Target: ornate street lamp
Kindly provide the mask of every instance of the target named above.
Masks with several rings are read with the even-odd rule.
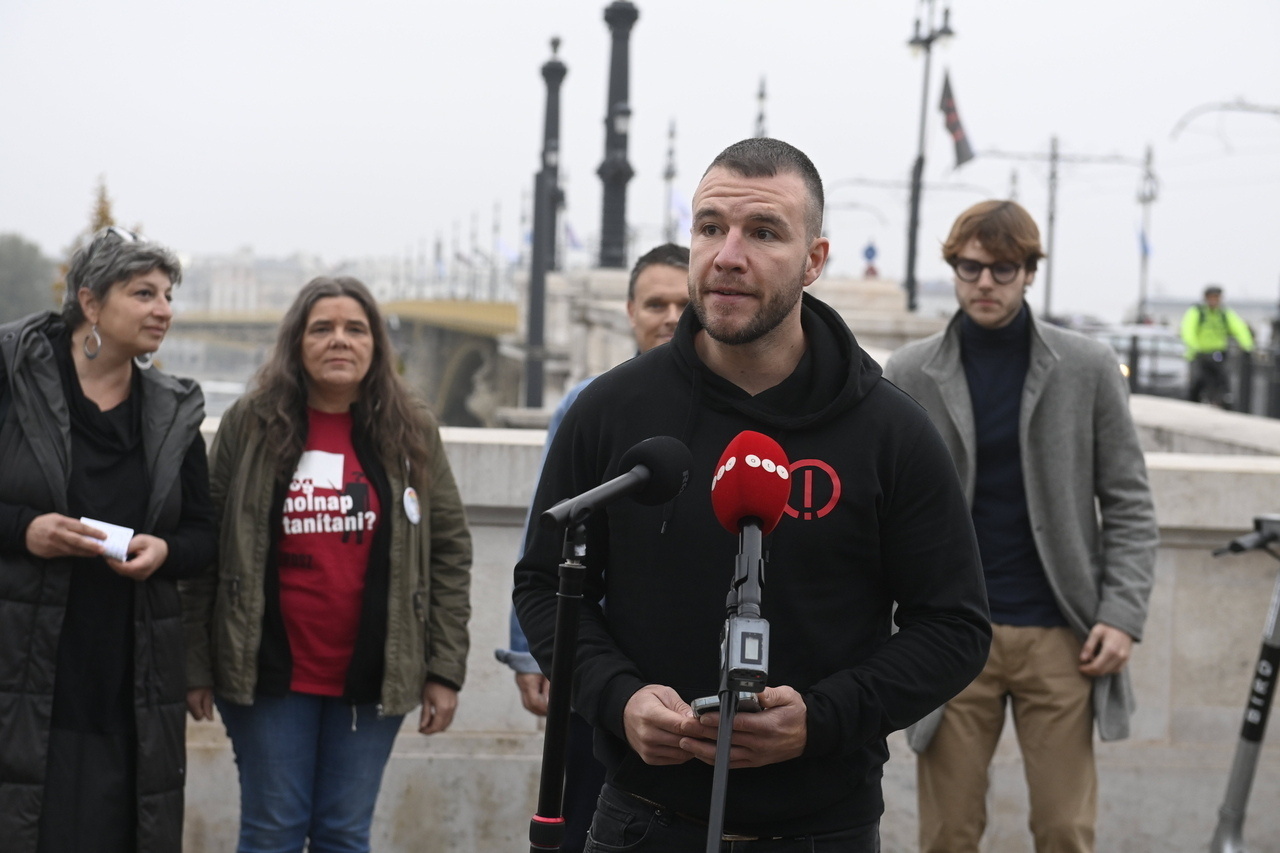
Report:
[[[554,262],[555,222],[559,196],[558,175],[559,149],[559,89],[568,69],[556,56],[561,41],[558,37],[551,40],[552,56],[542,67],[541,72],[547,87],[547,94],[541,167],[536,175],[533,200],[534,216],[528,303],[526,343],[526,382],[525,405],[530,408],[541,408],[543,400],[545,351],[545,314],[546,274]]]
[[[617,0],[605,8],[604,18],[612,33],[612,47],[607,112],[605,120],[605,157],[597,172],[604,185],[599,266],[603,268],[626,268],[626,186],[635,173],[627,159],[628,134],[631,115],[629,104],[629,34],[640,13],[634,4],[625,0]]]

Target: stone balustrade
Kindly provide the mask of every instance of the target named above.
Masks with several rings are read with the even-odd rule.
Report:
[[[1134,413],[1149,449],[1148,461],[1161,527],[1156,583],[1146,634],[1131,663],[1139,706],[1130,741],[1099,745],[1100,788],[1099,849],[1106,851],[1201,851],[1207,849],[1225,787],[1269,601],[1280,564],[1260,552],[1214,559],[1209,552],[1250,526],[1253,516],[1280,510],[1280,425],[1172,401],[1134,398]],[[541,452],[541,430],[444,429],[446,447],[468,509],[475,542],[471,670],[452,730],[428,739],[416,733],[416,721],[407,721],[388,766],[373,831],[373,849],[382,853],[528,850],[528,821],[534,810],[542,742],[539,721],[521,709],[510,671],[493,658],[493,650],[506,644],[510,575]],[[192,723],[188,727],[189,760],[185,841],[188,853],[234,850],[238,816],[238,787],[229,744],[219,723]],[[988,851],[1030,852],[1021,762],[1008,729],[993,762]],[[915,850],[914,761],[900,733],[893,736],[885,781],[887,810],[881,825],[884,851]],[[1280,744],[1273,724],[1261,756],[1245,829],[1252,849],[1280,849]]]

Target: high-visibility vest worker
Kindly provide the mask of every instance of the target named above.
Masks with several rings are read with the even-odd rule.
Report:
[[[1193,360],[1200,355],[1225,352],[1228,348],[1229,340],[1233,337],[1244,352],[1252,351],[1254,344],[1253,336],[1248,326],[1235,311],[1221,306],[1222,288],[1216,284],[1205,287],[1203,303],[1189,307],[1181,321],[1181,338],[1186,347],[1186,360]]]

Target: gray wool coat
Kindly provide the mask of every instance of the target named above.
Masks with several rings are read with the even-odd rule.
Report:
[[[1060,610],[1082,641],[1097,622],[1105,623],[1141,640],[1152,585],[1158,532],[1143,454],[1128,407],[1128,391],[1111,348],[1078,333],[1038,322],[1030,318],[1031,351],[1019,415],[1021,460],[1033,537]],[[943,332],[899,348],[886,363],[883,375],[915,398],[926,410],[948,446],[970,504],[974,496],[976,446],[971,398],[960,356],[960,311]],[[1134,702],[1127,671],[1094,680],[1093,703],[1098,734],[1104,740],[1127,739]],[[943,708],[910,731],[910,743],[918,751],[929,743]]]

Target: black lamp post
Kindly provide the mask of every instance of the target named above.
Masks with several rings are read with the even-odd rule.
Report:
[[[1144,161],[1144,170],[1137,195],[1137,200],[1142,207],[1142,223],[1138,305],[1136,322],[1141,324],[1149,322],[1147,293],[1149,258],[1149,243],[1151,230],[1150,215],[1152,203],[1157,199],[1159,186],[1153,167],[1153,148],[1148,144]]]
[[[531,408],[541,408],[543,401],[545,348],[545,315],[546,273],[554,263],[555,221],[559,195],[558,179],[559,139],[559,89],[568,69],[556,56],[561,39],[553,37],[551,44],[553,55],[542,67],[541,71],[547,87],[547,94],[541,167],[536,175],[533,200],[534,216],[528,303],[526,345],[526,384],[525,405]]]
[[[925,58],[924,80],[918,139],[918,154],[912,169],[907,254],[907,265],[904,287],[907,293],[908,311],[917,311],[917,285],[915,271],[921,190],[924,162],[926,117],[928,110],[931,63],[931,49],[934,42],[955,35],[949,26],[949,8],[944,9],[941,28],[933,30],[933,14],[934,0],[927,0],[925,27],[928,32],[922,32],[920,19],[916,18],[914,34],[908,44],[912,47],[923,49]]]
[[[626,186],[635,173],[627,159],[627,148],[631,110],[629,106],[629,34],[639,15],[637,7],[627,0],[616,0],[605,9],[604,18],[612,33],[612,45],[607,114],[605,120],[605,158],[597,172],[604,185],[599,266],[603,268],[626,268]]]
[[[667,158],[663,176],[665,184],[665,201],[663,238],[665,242],[672,243],[676,242],[676,219],[673,207],[673,200],[674,180],[677,174],[675,160],[675,144],[676,126],[674,118],[669,124]]]

